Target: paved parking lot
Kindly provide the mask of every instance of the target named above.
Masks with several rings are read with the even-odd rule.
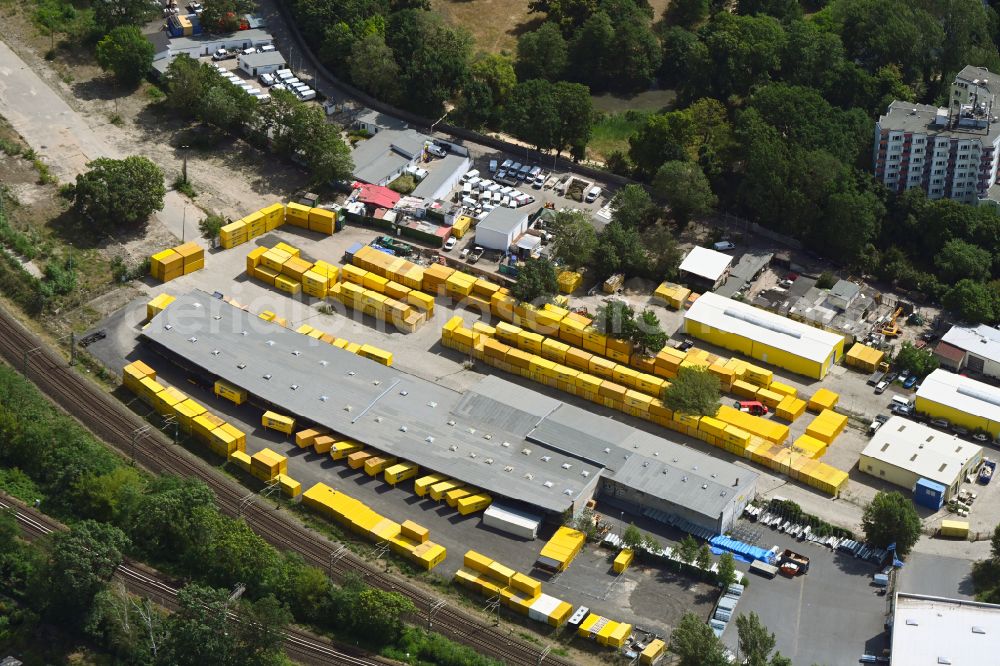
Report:
[[[781,575],[772,580],[749,574],[749,586],[737,607],[737,614],[755,612],[776,638],[776,648],[796,665],[845,666],[856,663],[862,653],[881,654],[882,649],[888,645],[884,630],[887,597],[878,595],[878,588],[872,585],[872,575],[878,571],[875,565],[805,542],[800,543],[768,528],[764,528],[764,542],[792,549],[810,558],[809,574],[791,580]],[[736,626],[732,621],[723,636],[723,640],[734,652],[739,641]],[[746,571],[748,565],[738,564],[740,571]]]

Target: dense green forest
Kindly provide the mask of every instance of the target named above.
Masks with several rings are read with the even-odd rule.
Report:
[[[321,569],[305,564],[298,555],[278,550],[256,535],[246,523],[220,514],[210,489],[199,481],[168,476],[151,477],[119,458],[70,418],[61,414],[32,386],[7,366],[0,365],[0,489],[28,502],[41,501],[40,509],[65,521],[72,529],[53,535],[37,546],[19,542],[13,516],[0,513],[0,649],[28,653],[45,663],[59,661],[38,636],[58,633],[69,646],[76,641],[94,646],[129,664],[156,665],[213,664],[239,666],[284,664],[282,628],[292,621],[419,666],[496,666],[494,662],[436,635],[403,624],[401,617],[414,609],[410,601],[397,593],[378,590],[353,579],[335,586]],[[182,610],[172,616],[128,596],[110,583],[113,571],[126,555],[149,563],[189,584],[183,589]],[[244,631],[225,620],[220,610],[238,582],[247,586],[241,600],[230,608],[267,627],[269,631]]]
[[[871,177],[873,122],[893,99],[943,104],[954,75],[968,64],[1000,71],[998,1],[985,8],[980,0],[673,0],[664,16],[655,16],[645,0],[533,0],[529,8],[543,21],[518,37],[516,53],[482,54],[464,30],[445,24],[425,0],[292,0],[293,10],[307,39],[331,70],[381,99],[433,118],[442,115],[446,100],[456,104],[448,119],[474,129],[503,130],[540,148],[584,154],[595,117],[588,93],[634,93],[656,85],[677,91],[677,103],[667,111],[645,114],[627,149],[608,156],[608,169],[652,185],[654,194],[676,214],[684,214],[689,183],[709,182],[716,207],[799,239],[823,257],[938,301],[970,322],[1000,320],[1000,218],[993,212],[947,201],[929,201],[915,190],[899,197],[887,191]]]

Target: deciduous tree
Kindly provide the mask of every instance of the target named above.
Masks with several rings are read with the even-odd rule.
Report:
[[[688,368],[682,367],[677,376],[663,392],[662,399],[665,405],[673,411],[692,416],[715,416],[719,409],[720,403],[720,383],[718,377],[702,368]]]
[[[142,26],[153,16],[154,12],[148,0],[100,0],[91,5],[96,26],[104,33],[110,32],[113,28],[124,25]]]
[[[103,231],[121,225],[134,227],[146,221],[154,211],[162,210],[165,191],[162,171],[146,157],[132,156],[121,160],[101,158],[88,163],[86,172],[78,175],[73,190],[74,206],[79,214],[93,223],[95,227]]]
[[[152,65],[154,53],[154,47],[135,25],[121,25],[114,28],[96,45],[96,60],[103,70],[112,72],[117,80],[127,86],[135,86],[147,75]]]
[[[939,362],[933,353],[925,349],[918,349],[909,342],[903,342],[893,361],[895,369],[906,370],[919,377],[924,377],[932,372],[939,367]]]
[[[647,309],[637,316],[631,340],[636,351],[642,354],[657,353],[666,345],[667,336],[661,326],[658,318],[653,311]]]
[[[704,619],[692,613],[686,613],[671,633],[669,643],[671,651],[678,655],[680,666],[724,666],[729,663],[720,640],[715,635]]]
[[[122,531],[113,526],[89,520],[85,520],[71,527],[69,531],[54,533],[51,538],[51,552],[49,564],[44,573],[44,597],[47,602],[47,614],[54,619],[72,622],[78,621],[89,611],[95,595],[104,588],[123,558],[123,553],[129,546],[129,539]]]
[[[683,227],[694,217],[706,215],[716,206],[717,199],[701,167],[691,162],[670,161],[663,164],[657,172],[653,182],[653,187],[658,197],[666,201],[678,224]]]
[[[945,307],[958,315],[961,319],[970,324],[989,323],[996,321],[1000,316],[1000,308],[994,300],[994,294],[985,284],[976,282],[965,278],[957,283],[945,293],[942,302]]]
[[[553,82],[562,80],[569,61],[569,47],[557,25],[552,22],[544,22],[538,29],[524,33],[518,39],[516,69],[518,79],[524,81],[532,79],[543,79]]]
[[[557,260],[571,269],[576,269],[590,264],[598,242],[597,233],[587,214],[580,211],[561,211],[556,214],[552,226],[555,237],[554,246],[554,256]]]
[[[869,543],[883,549],[891,544],[895,544],[897,553],[904,555],[909,552],[920,537],[921,524],[920,519],[911,500],[895,490],[891,492],[878,492],[871,502],[864,509],[862,520],[862,528]]]
[[[348,61],[351,79],[356,85],[372,95],[389,103],[395,103],[398,99],[400,76],[400,69],[396,61],[392,50],[387,46],[383,34],[371,33],[353,43]]]
[[[637,229],[642,229],[656,221],[658,210],[647,192],[642,186],[635,184],[628,184],[617,191],[610,203],[613,220],[626,227]]]
[[[728,587],[737,581],[737,573],[735,567],[733,554],[726,552],[720,556],[718,564],[718,579],[720,586],[724,589],[728,589]]]
[[[554,266],[548,259],[542,258],[536,259],[530,258],[518,268],[517,280],[511,289],[511,294],[521,302],[536,303],[541,303],[549,300],[558,290],[557,276]]]

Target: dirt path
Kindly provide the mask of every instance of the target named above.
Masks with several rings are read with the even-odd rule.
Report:
[[[0,112],[38,153],[62,182],[72,181],[88,162],[99,157],[119,158],[130,155],[143,155],[163,168],[168,186],[181,173],[183,153],[188,152],[188,175],[199,195],[194,203],[201,207],[235,218],[286,197],[305,183],[305,175],[283,163],[262,158],[259,152],[239,142],[227,142],[216,150],[204,153],[172,146],[176,132],[184,127],[183,122],[152,110],[142,91],[114,102],[118,92],[98,69],[86,66],[74,67],[74,73],[82,76],[69,84],[27,47],[12,40],[14,48],[0,42]],[[156,215],[149,232],[164,231],[193,240],[201,214],[186,197],[171,192],[166,199],[164,211]],[[116,109],[122,120],[120,125],[112,124],[109,119]],[[181,225],[186,219],[185,231],[182,235]]]

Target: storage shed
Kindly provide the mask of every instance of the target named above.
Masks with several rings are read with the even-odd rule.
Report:
[[[705,293],[685,312],[684,331],[688,334],[724,348],[729,349],[808,377],[822,379],[843,354],[844,336],[825,331],[749,305],[710,293]]]
[[[711,291],[723,283],[728,275],[733,260],[732,256],[707,248],[696,246],[688,254],[679,266],[679,272],[684,280],[701,290]]]
[[[958,490],[964,476],[976,468],[982,460],[982,448],[970,442],[898,416],[892,416],[876,433],[861,454],[859,461],[860,471],[913,491],[920,482],[926,480],[939,484],[945,488],[943,501],[948,501]]]
[[[238,68],[251,76],[256,77],[261,74],[274,72],[285,67],[285,59],[277,50],[261,53],[253,53],[246,55],[240,55],[238,59]]]
[[[528,214],[520,210],[500,206],[495,208],[477,225],[475,241],[477,245],[487,249],[498,250],[506,252],[514,242],[516,238],[526,231],[528,227]]]

